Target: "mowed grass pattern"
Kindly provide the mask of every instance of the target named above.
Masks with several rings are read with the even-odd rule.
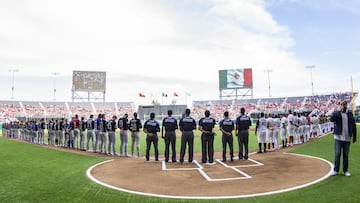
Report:
[[[0,141],[0,202],[359,202],[359,198],[357,194],[359,190],[360,172],[360,150],[357,143],[351,145],[349,170],[353,175],[350,177],[341,176],[330,177],[326,180],[309,187],[285,193],[265,196],[241,199],[211,200],[190,200],[157,198],[130,194],[117,191],[103,187],[92,182],[86,177],[86,169],[92,165],[106,159],[59,151],[45,147],[15,141],[3,138]],[[321,157],[333,162],[333,136],[329,135],[311,142],[311,143],[294,148],[293,153],[300,153]],[[251,149],[255,150],[257,145],[255,137],[252,132],[250,136]],[[218,134],[217,139],[215,143],[217,151],[221,150],[221,145],[220,134]],[[200,146],[199,137],[196,137],[195,150],[199,152]],[[140,168],[138,171],[134,171],[134,176],[143,175]],[[239,190],[247,185],[239,185]],[[268,174],[270,176],[280,174]],[[237,146],[234,151],[237,152]]]

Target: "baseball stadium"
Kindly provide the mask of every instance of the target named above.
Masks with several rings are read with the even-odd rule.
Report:
[[[103,201],[107,202],[144,201],[168,202],[185,200],[190,201],[197,201],[214,199],[218,201],[294,201],[293,198],[301,195],[301,201],[311,201],[318,197],[318,193],[333,189],[346,181],[350,186],[343,189],[337,188],[335,193],[348,193],[351,187],[356,190],[357,164],[360,163],[353,154],[358,152],[356,148],[351,150],[351,167],[353,175],[350,180],[331,176],[333,168],[331,152],[333,139],[332,132],[333,126],[329,120],[332,113],[337,110],[340,102],[347,101],[350,109],[354,109],[354,114],[358,116],[359,108],[352,104],[358,92],[344,92],[320,95],[277,98],[242,99],[236,98],[253,95],[225,94],[235,99],[228,99],[193,101],[190,108],[186,105],[139,105],[136,110],[134,102],[103,102],[81,101],[61,102],[2,100],[1,105],[2,137],[1,142],[2,170],[4,175],[2,195],[5,201],[58,201],[62,202]],[[168,110],[172,110],[174,118],[180,121],[179,126],[185,116],[184,112],[188,107],[198,126],[205,111],[209,111],[216,122],[212,128],[215,134],[213,142],[214,162],[204,162],[201,148],[203,135],[197,127],[194,128],[193,145],[188,147],[194,150],[193,160],[185,153],[183,160],[179,159],[179,154],[182,143],[184,129],[175,130],[175,151],[169,150],[172,155],[172,161],[164,157],[166,134],[158,133],[156,142],[159,153],[158,158],[151,147],[149,157],[145,157],[149,135],[141,129],[150,120],[152,112],[160,127],[168,116]],[[243,107],[251,120],[249,140],[249,157],[242,160],[238,145],[238,132],[230,131],[231,137],[235,137],[229,144],[234,152],[225,151],[225,156],[220,154],[224,149],[224,134],[220,130],[219,122],[223,119],[223,112],[227,111],[234,124]],[[219,70],[219,91],[229,91],[236,92],[252,88],[252,69],[247,69]],[[87,92],[99,90],[105,92],[106,72],[73,71],[73,99],[76,100],[77,91],[84,91],[84,86],[90,87]],[[267,153],[259,153],[256,129],[261,112],[266,115],[267,130]],[[290,143],[289,117],[292,110],[298,117],[294,143]],[[138,144],[134,135],[136,130],[132,130],[132,112],[137,112],[140,123]],[[107,132],[104,140],[98,131],[103,132],[94,115],[103,115]],[[332,193],[316,200],[326,202],[336,198]],[[238,79],[235,84],[223,79],[232,77],[235,71]],[[276,130],[269,132],[270,122]],[[276,134],[272,142],[268,138],[271,134]],[[285,135],[278,135],[283,127]],[[110,132],[114,133],[114,141],[111,140]],[[356,201],[349,195],[349,202]],[[86,82],[89,78],[93,78],[92,83]]]
[[[267,202],[360,202],[358,195],[360,177],[360,150],[356,142],[359,136],[360,112],[358,82],[358,46],[359,38],[354,32],[359,15],[357,2],[342,3],[334,1],[324,3],[262,0],[246,1],[219,0],[209,1],[105,1],[50,1],[39,0],[26,2],[0,2],[0,68],[0,176],[0,202]]]

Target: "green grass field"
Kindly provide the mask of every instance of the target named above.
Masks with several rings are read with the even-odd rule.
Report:
[[[0,202],[360,202],[357,196],[360,179],[360,149],[357,143],[351,145],[349,170],[353,175],[350,177],[340,176],[330,177],[324,181],[308,187],[290,192],[273,195],[241,199],[213,200],[190,200],[157,198],[130,194],[117,191],[103,187],[94,183],[87,178],[85,173],[87,168],[96,163],[103,161],[104,159],[100,158],[64,152],[40,146],[15,141],[3,138],[0,138],[0,186]],[[305,145],[298,146],[291,152],[317,156],[333,162],[333,136],[329,135],[311,142]],[[257,146],[255,136],[251,133],[250,148],[254,150]],[[215,142],[217,152],[221,149],[220,134],[218,132]],[[199,137],[196,137],[195,150],[200,152],[200,146]],[[141,175],[139,172],[134,172],[134,176]],[[239,190],[247,186],[239,185]],[[144,150],[145,145],[142,141],[142,147]],[[159,144],[162,148],[163,151],[163,144]],[[237,146],[234,151],[237,152]]]

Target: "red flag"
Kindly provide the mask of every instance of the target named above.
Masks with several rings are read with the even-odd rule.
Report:
[[[162,95],[163,97],[167,97],[168,95],[167,94],[163,92]]]
[[[141,93],[139,93],[139,97],[145,97],[145,95]]]
[[[174,96],[177,97],[179,95],[175,92],[174,91]]]

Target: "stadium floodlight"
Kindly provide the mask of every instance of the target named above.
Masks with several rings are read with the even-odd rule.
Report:
[[[56,100],[56,76],[61,74],[57,72],[53,72],[50,74],[54,75],[54,82],[53,80],[54,88],[54,98],[53,98],[55,102]]]
[[[272,69],[265,69],[264,72],[267,72],[268,76],[268,84],[269,94],[269,98],[271,98],[271,94],[270,79],[270,72],[274,72],[273,71]]]
[[[11,99],[14,99],[14,80],[15,72],[19,72],[19,69],[9,69],[9,72],[12,72],[12,94]]]
[[[312,94],[313,97],[314,95],[314,89],[313,88],[314,84],[313,84],[312,69],[313,69],[317,66],[314,65],[310,65],[305,67],[308,69],[310,69],[311,79]]]

